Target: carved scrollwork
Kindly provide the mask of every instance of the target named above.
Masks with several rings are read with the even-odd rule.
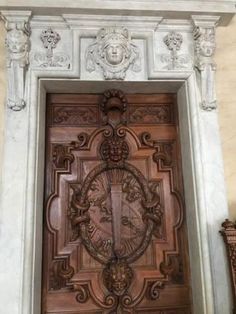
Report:
[[[60,260],[58,261],[53,261],[51,269],[50,284],[50,289],[54,290],[58,290],[66,286],[66,285],[72,277],[74,274],[74,270],[68,263],[68,261],[64,260]]]
[[[153,300],[157,300],[160,296],[160,290],[163,289],[164,289],[164,282],[157,280],[158,281],[151,282],[149,283],[147,288],[146,295],[147,299]]]
[[[112,123],[109,112],[113,110],[123,113],[126,109],[126,101],[119,92],[110,91],[108,96],[115,101],[109,102],[106,97],[100,107],[108,118],[108,126],[103,129],[100,150],[102,162],[93,168],[86,176],[83,182],[71,185],[72,193],[69,214],[72,233],[71,241],[75,240],[79,237],[90,255],[104,266],[102,275],[104,284],[110,294],[103,302],[111,302],[112,311],[121,311],[132,303],[132,299],[128,294],[128,290],[131,284],[134,274],[130,264],[138,259],[144,252],[150,243],[152,236],[160,236],[159,228],[162,224],[163,211],[160,202],[160,197],[157,192],[158,183],[149,183],[142,173],[134,166],[127,162],[129,154],[129,148],[126,138],[126,129],[120,125],[121,120],[117,123]],[[79,134],[79,141],[73,144],[75,149],[83,149],[87,144],[89,137],[85,134]]]
[[[114,131],[115,134],[111,137],[107,138],[102,142],[100,150],[101,156],[103,160],[109,163],[115,163],[124,162],[128,157],[129,153],[129,149],[128,145],[124,140],[125,133],[121,136],[120,137],[115,129]]]
[[[77,292],[76,297],[77,302],[82,303],[86,303],[88,300],[90,295],[89,290],[87,285],[74,284],[73,287],[73,291],[76,291]]]
[[[74,160],[74,156],[68,150],[68,146],[60,144],[56,144],[53,146],[52,153],[53,162],[57,169],[58,168],[65,168],[67,162],[72,163]]]
[[[168,166],[168,167],[172,165],[172,143],[169,142],[159,141],[152,140],[151,137],[150,133],[146,132],[145,132],[141,134],[141,142],[146,146],[155,148],[156,152],[153,155],[153,160],[157,163],[161,160],[164,166]]]
[[[103,28],[98,31],[97,37],[94,43],[88,46],[86,53],[86,67],[89,72],[95,71],[97,64],[102,69],[103,73],[105,79],[124,79],[126,75],[126,71],[130,68],[131,70],[136,72],[140,71],[140,63],[139,48],[135,44],[131,42],[131,38],[129,32],[127,28],[112,27],[110,28]]]

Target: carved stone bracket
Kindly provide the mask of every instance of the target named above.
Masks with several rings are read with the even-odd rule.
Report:
[[[232,288],[234,304],[234,309],[233,313],[236,313],[236,221],[235,223],[227,219],[222,223],[222,229],[220,232],[223,237],[226,246],[229,264],[231,276]]]
[[[216,46],[215,39],[215,30],[219,17],[215,16],[192,16],[193,23],[194,25],[193,36],[195,44],[195,68],[198,78],[199,83],[199,87],[201,94],[201,105],[202,109],[209,111],[216,109],[217,105],[216,97],[215,92],[215,77],[216,65],[213,59],[214,54]]]
[[[5,26],[7,31],[6,39],[7,59],[8,85],[7,106],[14,111],[18,111],[22,110],[25,106],[25,99],[24,95],[25,91],[25,79],[27,67],[29,63],[29,51],[30,47],[29,36],[30,32],[28,23],[31,13],[30,11],[1,11],[1,14],[5,22]]]

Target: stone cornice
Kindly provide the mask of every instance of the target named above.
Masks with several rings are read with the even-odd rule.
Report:
[[[39,0],[35,1],[29,0],[22,1],[16,0],[0,0],[0,10],[31,10],[34,15],[57,15],[74,13],[75,14],[116,14],[156,16],[160,15],[164,18],[187,19],[191,18],[191,15],[199,14],[204,15],[217,15],[221,16],[220,25],[227,25],[236,12],[235,1],[230,0],[226,1],[200,1],[178,0],[173,1],[157,0],[110,0],[105,1],[83,0],[71,1],[73,0],[65,0],[45,2],[44,0]]]

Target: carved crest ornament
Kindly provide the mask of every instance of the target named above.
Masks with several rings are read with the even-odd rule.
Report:
[[[94,43],[90,45],[87,49],[86,56],[86,67],[89,72],[95,71],[97,65],[99,66],[103,72],[104,78],[108,80],[111,79],[124,79],[127,71],[129,67],[132,71],[136,72],[140,71],[140,54],[139,49],[131,40],[129,32],[127,28],[112,27],[110,28],[103,28],[98,31],[97,37]]]
[[[170,56],[165,54],[161,55],[161,60],[163,63],[167,63],[167,65],[163,69],[174,70],[182,69],[186,68],[189,62],[189,56],[185,54],[179,54],[178,52],[181,48],[183,41],[183,36],[179,33],[173,31],[169,33],[163,38],[163,41],[170,52]]]
[[[39,52],[35,53],[34,58],[35,63],[39,66],[44,68],[51,67],[64,67],[69,68],[70,66],[70,61],[69,56],[64,53],[60,52],[58,52],[54,53],[54,49],[56,48],[58,43],[61,39],[61,36],[55,31],[51,28],[50,27],[42,31],[40,38],[46,51],[46,53],[42,52]]]

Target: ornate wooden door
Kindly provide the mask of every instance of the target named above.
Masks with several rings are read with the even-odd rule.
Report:
[[[49,95],[47,105],[47,135],[44,228],[42,313],[65,314],[135,314],[176,314],[191,313],[191,295],[187,238],[181,164],[181,159],[176,102],[173,94],[125,94],[118,90],[109,90],[101,94],[57,94]]]

